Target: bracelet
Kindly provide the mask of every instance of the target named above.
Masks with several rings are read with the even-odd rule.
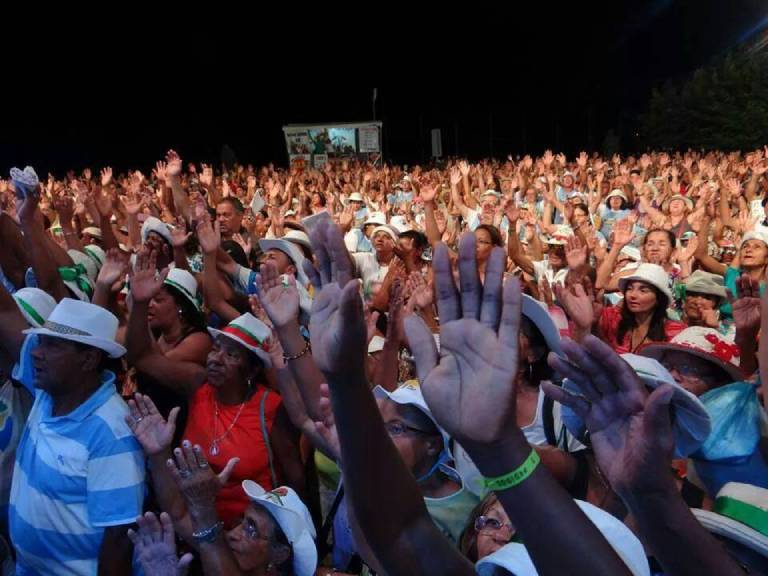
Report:
[[[215,541],[223,527],[223,522],[220,521],[207,528],[193,532],[192,536],[197,543],[211,543]]]
[[[283,360],[287,362],[293,360],[295,360],[303,356],[308,353],[311,349],[310,341],[306,341],[304,348],[298,353],[290,356],[283,353]]]
[[[493,491],[504,490],[515,486],[521,483],[532,475],[540,462],[540,458],[536,450],[532,449],[530,454],[522,464],[514,470],[504,475],[497,477],[484,479],[484,486],[488,489]]]

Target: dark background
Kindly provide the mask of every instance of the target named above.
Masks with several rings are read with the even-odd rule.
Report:
[[[447,48],[487,66],[476,66],[408,52],[393,59],[402,71],[377,90],[376,118],[384,122],[384,155],[388,161],[413,164],[430,158],[430,128],[442,128],[444,155],[464,155],[473,158],[542,152],[546,147],[572,155],[582,149],[601,150],[609,133],[626,154],[640,148],[638,116],[645,110],[652,89],[671,79],[680,79],[727,51],[767,34],[768,4],[765,0],[667,0],[616,2],[588,10],[581,4],[569,8],[551,7],[553,14],[528,17],[506,27],[508,33],[468,38]],[[193,81],[181,81],[188,89],[183,97],[169,96],[161,83],[131,83],[128,78],[106,85],[91,83],[83,90],[65,90],[50,98],[30,97],[16,107],[7,106],[0,133],[0,169],[4,175],[11,165],[33,164],[41,174],[88,166],[138,167],[146,171],[170,147],[177,149],[185,160],[218,162],[224,143],[232,147],[241,162],[287,164],[282,128],[283,124],[361,121],[373,119],[372,88],[378,82],[344,73],[337,81],[281,79],[266,82],[263,73],[255,75],[253,86],[214,78],[214,90],[204,90]]]

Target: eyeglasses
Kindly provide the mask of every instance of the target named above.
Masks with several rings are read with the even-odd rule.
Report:
[[[384,424],[386,432],[392,437],[398,437],[407,436],[409,432],[424,435],[429,435],[429,433],[423,430],[408,426],[400,422],[395,421],[393,422],[387,422]]]
[[[479,516],[475,521],[474,527],[477,532],[485,531],[488,532],[496,532],[501,530],[506,527],[512,534],[515,530],[511,523],[503,523],[497,519],[485,516]]]
[[[703,380],[708,380],[714,378],[715,375],[705,371],[701,367],[678,363],[674,363],[667,361],[661,363],[668,371],[677,373],[684,378],[697,378]]]

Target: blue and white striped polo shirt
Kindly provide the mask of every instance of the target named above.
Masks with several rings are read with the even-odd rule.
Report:
[[[113,373],[104,371],[101,387],[84,403],[71,413],[58,417],[52,417],[53,399],[44,391],[32,389],[29,353],[35,344],[35,337],[28,337],[14,375],[36,395],[17,453],[10,498],[10,533],[17,555],[17,574],[92,575],[97,573],[98,558],[105,527],[132,523],[142,511],[145,469],[143,451],[123,419],[130,409],[116,392]]]

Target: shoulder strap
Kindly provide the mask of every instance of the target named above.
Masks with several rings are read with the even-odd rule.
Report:
[[[274,460],[265,417],[265,402],[271,390],[266,389],[261,399],[260,404],[259,414],[262,433],[267,451],[270,473],[273,489],[278,487],[277,479],[274,466]]]
[[[554,410],[554,400],[545,394],[542,405],[542,413],[543,425],[546,439],[548,444],[557,448],[558,442],[555,430],[553,408]]]

